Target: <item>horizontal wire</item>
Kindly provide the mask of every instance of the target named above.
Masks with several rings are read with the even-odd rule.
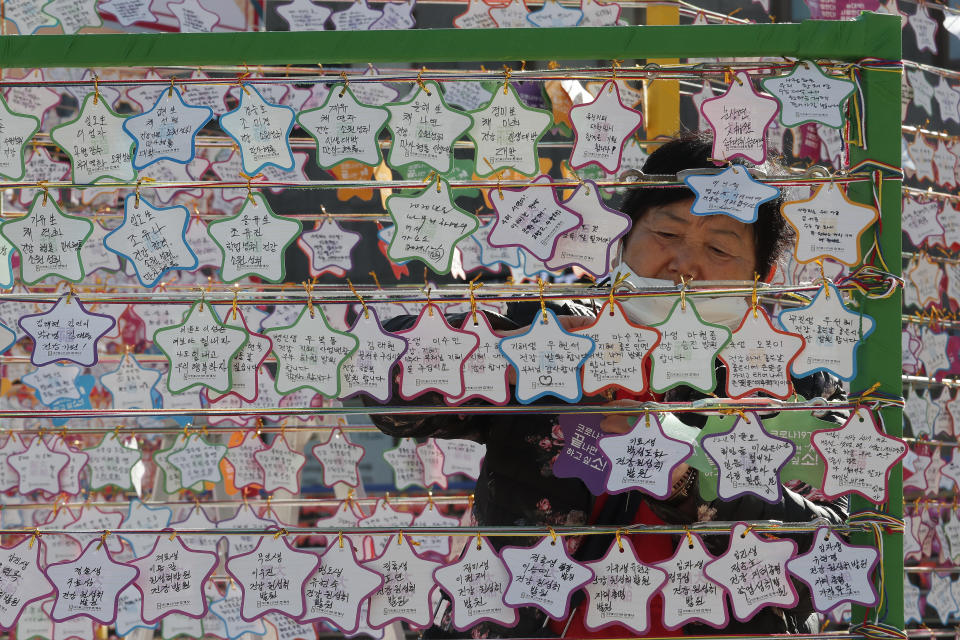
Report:
[[[945,68],[915,61],[907,59],[903,59],[902,62],[903,67],[908,68],[918,69],[948,78],[960,79],[960,71]],[[911,0],[902,0],[906,2]],[[933,6],[932,4],[928,6]]]
[[[821,400],[790,402],[772,398],[738,399],[708,398],[692,402],[646,402],[632,407],[610,406],[605,404],[587,405],[546,405],[542,404],[493,406],[465,405],[433,405],[423,406],[401,405],[372,405],[360,407],[315,407],[227,408],[205,407],[186,409],[122,409],[36,410],[0,409],[0,418],[9,419],[65,418],[88,419],[108,417],[132,418],[139,417],[217,416],[256,416],[385,415],[438,415],[443,414],[474,415],[579,414],[609,414],[641,416],[649,412],[700,413],[807,411],[817,412],[858,409],[864,404],[881,408],[903,405],[903,399],[878,397],[856,402]],[[234,432],[239,428],[235,425],[203,425],[192,432],[202,429],[216,432]],[[124,432],[151,432],[150,427],[124,425]],[[46,433],[59,433],[57,428],[49,428]],[[112,433],[114,429],[104,429],[104,433]]]
[[[494,529],[480,526],[432,527],[302,527],[282,526],[289,536],[320,534],[369,535],[395,536],[400,532],[413,537],[428,535],[440,535],[475,538],[478,534],[486,537],[545,536],[556,534],[560,536],[611,535],[617,534],[661,534],[684,535],[688,532],[700,535],[728,535],[741,521],[712,521],[705,523],[696,522],[683,527],[675,525],[647,525],[639,524],[616,527],[605,525],[557,526],[498,526]],[[0,535],[20,535],[33,536],[39,531],[40,535],[101,535],[108,530],[110,535],[162,535],[174,532],[178,535],[241,536],[273,536],[279,532],[275,527],[260,529],[240,528],[196,529],[192,528],[136,529],[45,529],[41,526],[34,528],[0,528]],[[806,533],[825,527],[838,532],[871,531],[873,521],[832,525],[823,521],[787,523],[771,520],[753,520],[748,524],[751,531],[776,534]],[[888,525],[884,520],[877,524]]]
[[[904,374],[900,377],[904,385],[910,385],[943,386],[953,388],[960,388],[960,378],[955,377],[951,378],[936,379],[928,376],[910,375]]]
[[[329,180],[273,181],[201,180],[181,181],[103,181],[93,184],[68,181],[0,181],[0,189],[20,190],[29,189],[94,189],[101,191],[128,189],[170,189],[187,190],[226,189],[245,190],[249,187],[256,192],[266,189],[390,189],[425,189],[431,184],[423,180]],[[450,189],[476,189],[575,188],[583,185],[583,180],[564,178],[553,178],[548,182],[533,182],[529,179],[486,179],[446,181]],[[869,182],[873,180],[872,173],[864,173],[815,177],[777,176],[760,178],[759,181],[772,186],[788,187]],[[687,185],[675,176],[659,176],[645,175],[644,179],[632,180],[606,179],[590,180],[599,188],[639,188],[644,187],[669,188]],[[900,176],[883,176],[883,180],[900,181]]]
[[[169,86],[171,82],[189,92],[189,86],[237,86],[241,83],[255,85],[316,84],[359,84],[439,82],[459,81],[504,82],[506,70],[468,69],[409,68],[389,69],[380,66],[374,76],[348,65],[325,68],[295,66],[285,67],[253,66],[228,66],[202,67],[204,72],[235,74],[223,77],[214,76],[199,78],[177,76],[130,78],[95,76],[76,80],[62,79],[29,80],[9,77],[0,81],[0,87],[11,88],[34,87],[112,87]],[[597,66],[563,67],[548,70],[536,69],[511,70],[509,81],[594,80],[600,81],[613,80],[697,79],[708,77],[726,78],[730,71],[752,72],[756,75],[771,75],[792,69],[798,61],[788,59],[783,62],[738,61],[733,60],[637,65],[630,67]],[[869,69],[879,66],[899,68],[899,61],[873,61],[855,62],[824,59],[815,61],[824,71],[848,71],[852,68]],[[158,69],[193,71],[197,69],[174,66],[139,68],[156,73]],[[284,74],[252,76],[251,69]],[[124,67],[128,71],[137,67]]]
[[[939,139],[952,140],[956,140],[960,139],[960,135],[953,135],[943,131],[939,131],[929,130],[919,126],[903,124],[900,129],[905,132],[917,134],[918,133],[926,137]]]
[[[953,194],[939,191],[934,191],[932,187],[925,190],[918,188],[906,186],[902,186],[903,193],[908,193],[912,195],[929,199],[948,200],[955,201],[960,199],[960,195]]]
[[[246,498],[241,501],[235,500],[186,501],[182,500],[138,500],[137,504],[145,507],[166,506],[199,507],[210,508],[245,506],[274,508],[300,506],[340,507],[346,499],[328,498],[274,499],[272,500]],[[382,501],[392,505],[415,506],[430,504],[471,504],[474,499],[473,494],[453,495],[448,494],[412,495],[378,497],[350,497],[350,503],[372,507]],[[131,503],[105,501],[59,502],[51,503],[2,504],[2,510],[30,510],[55,508],[84,509],[90,507],[105,509],[120,507],[127,508]]]
[[[918,251],[902,251],[902,257],[910,260],[922,258],[926,258],[932,261],[947,264],[951,264],[960,265],[960,257],[955,257],[947,255],[938,255],[930,253],[929,250],[924,250],[922,249]],[[947,250],[938,246],[943,251]]]
[[[128,293],[85,292],[74,286],[72,295],[87,304],[192,304],[197,302],[196,293],[201,293],[203,301],[215,306],[236,304],[240,306],[272,304],[293,305],[305,304],[309,301],[320,304],[359,304],[358,297],[345,294],[341,285],[316,285],[309,294],[299,284],[289,283],[274,289],[253,290],[257,285],[238,287],[232,285],[207,291],[204,285],[189,285],[182,294],[165,292],[173,285],[160,286],[161,292],[140,290]],[[590,284],[551,284],[542,293],[532,285],[522,288],[512,285],[485,284],[482,290],[474,290],[474,298],[479,302],[553,301],[575,299],[609,300],[611,289]],[[423,284],[387,289],[355,285],[356,290],[366,303],[376,304],[385,303],[419,305],[469,302],[471,298],[469,287],[450,285],[430,288],[430,297],[426,297]],[[752,295],[754,286],[732,287],[685,288],[678,284],[676,288],[646,288],[634,290],[617,290],[613,299],[636,299],[646,297],[685,297],[695,299],[699,297],[739,297]],[[767,285],[756,290],[763,300],[773,302],[772,296],[814,294],[822,288],[822,284],[801,284],[797,285]],[[0,302],[57,303],[67,292],[25,292],[9,290],[0,294]],[[855,284],[842,283],[835,285],[841,292],[861,291]],[[283,297],[262,297],[281,292]]]

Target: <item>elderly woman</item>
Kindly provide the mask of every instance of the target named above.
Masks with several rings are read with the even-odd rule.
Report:
[[[595,499],[580,480],[553,476],[553,462],[564,446],[557,415],[527,415],[376,416],[374,420],[383,433],[405,437],[466,438],[487,444],[487,453],[476,488],[473,515],[478,526],[540,526],[660,524],[687,524],[699,521],[759,520],[806,521],[819,517],[836,524],[845,518],[845,503],[815,503],[797,491],[785,487],[779,501],[772,504],[748,495],[729,501],[704,502],[698,493],[696,471],[683,466],[674,472],[673,494],[661,501],[636,491]],[[752,281],[756,272],[769,278],[780,255],[790,241],[789,228],[781,214],[779,199],[760,206],[756,223],[747,224],[725,215],[696,216],[690,213],[694,195],[684,187],[633,189],[622,208],[634,221],[620,251],[621,268],[635,286],[678,284],[682,279]],[[482,622],[465,637],[540,637],[553,635],[611,637],[636,635],[625,627],[609,627],[593,634],[582,626],[582,603],[567,620],[550,621],[537,609],[521,608],[519,625],[510,629]],[[681,170],[712,167],[710,141],[697,137],[680,137],[663,145],[650,155],[643,168],[645,174],[675,174]],[[813,633],[809,599],[801,598],[800,606],[790,611],[766,607],[747,623],[731,622],[724,633]],[[539,304],[514,304],[503,317],[488,313],[492,327],[506,335],[520,331],[535,319]],[[803,398],[841,399],[843,392],[837,380],[822,373],[792,382]],[[663,561],[673,555],[676,542],[670,535],[643,534],[636,545],[641,562]],[[600,558],[612,541],[605,536],[566,537],[567,549],[581,562]],[[650,636],[717,633],[714,629],[697,623],[671,632],[663,628],[659,597],[652,602]],[[554,307],[567,329],[592,323],[592,310],[571,302]],[[650,400],[687,401],[704,396],[682,385],[662,395],[618,399],[620,405]],[[635,322],[659,322],[666,314],[632,303],[626,310]],[[627,418],[613,414],[602,422],[604,431],[621,433],[628,430]],[[456,637],[447,617],[426,635],[434,637]],[[727,536],[704,536],[714,554],[725,551]],[[387,330],[402,330],[412,325],[414,318],[401,316],[387,323]],[[531,545],[530,540],[498,537],[491,541],[497,545]],[[725,374],[722,364],[717,362],[717,394],[723,393]],[[681,419],[702,427],[704,416],[686,415]],[[726,313],[722,307],[711,312],[718,316],[740,317]],[[710,311],[704,308],[701,313],[711,322]],[[457,327],[462,316],[449,319]],[[431,402],[427,396],[419,398],[418,403]]]

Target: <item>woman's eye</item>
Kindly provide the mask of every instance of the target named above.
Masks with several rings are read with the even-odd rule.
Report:
[[[711,247],[711,250],[717,255],[721,257],[731,257],[732,254],[723,249],[719,247]]]
[[[665,231],[657,231],[656,234],[658,236],[665,239],[673,239],[678,237],[678,234],[673,233]]]

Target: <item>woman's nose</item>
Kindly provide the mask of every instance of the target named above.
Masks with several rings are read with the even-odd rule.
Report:
[[[675,284],[680,284],[682,280],[698,280],[705,279],[704,272],[702,268],[695,249],[692,247],[685,246],[676,251],[672,252],[668,262],[668,270]]]

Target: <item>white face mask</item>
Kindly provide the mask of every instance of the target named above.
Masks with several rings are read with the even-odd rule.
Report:
[[[738,327],[749,307],[745,297],[735,296],[692,296],[687,300],[693,302],[702,319],[706,322],[726,326],[732,330]],[[618,299],[629,319],[635,323],[648,326],[663,322],[678,299],[674,296],[645,296]],[[623,276],[625,289],[660,289],[671,292],[677,292],[677,287],[672,281],[668,280],[640,276],[633,272],[628,265],[620,260],[618,255],[617,265],[611,269],[611,276],[614,282]],[[698,281],[696,285],[707,286],[718,283],[710,281]]]

